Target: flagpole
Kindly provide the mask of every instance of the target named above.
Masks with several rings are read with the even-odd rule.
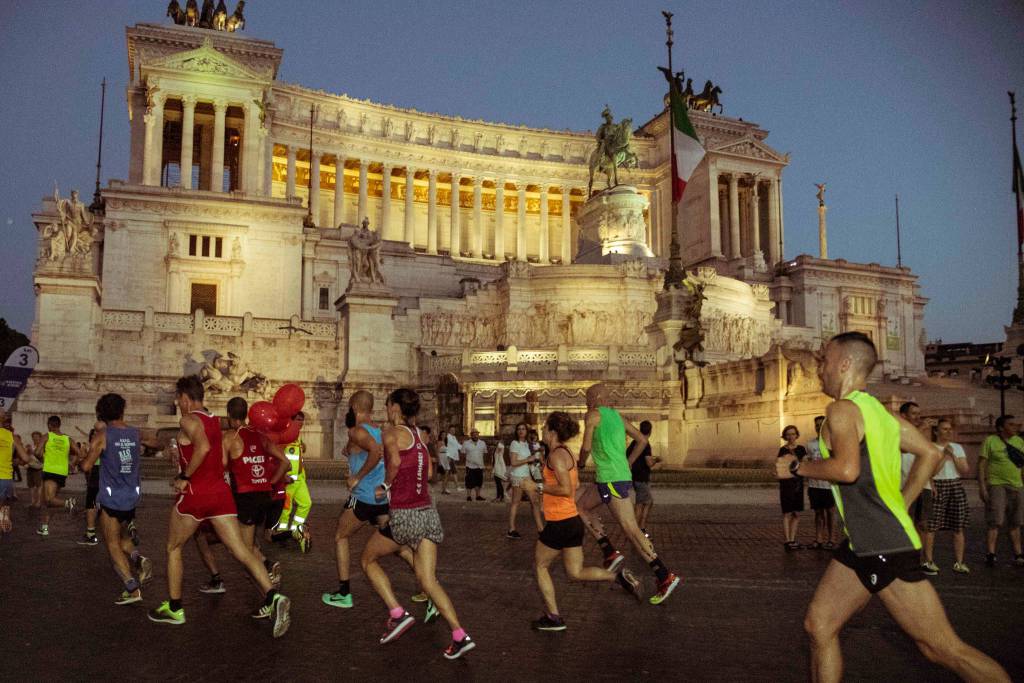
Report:
[[[901,251],[900,219],[899,210],[899,206],[898,193],[895,196],[896,222],[897,254],[897,267],[902,268]]]
[[[1021,222],[1022,218],[1021,195],[1024,190],[1020,185],[1023,180],[1019,171],[1019,155],[1016,134],[1016,120],[1015,91],[1008,91],[1011,107],[1011,126],[1014,161],[1014,179],[1013,186],[1015,197],[1016,218],[1018,230],[1018,289],[1017,304],[1014,310],[1013,319],[1013,324],[1018,325],[1024,323],[1024,245],[1021,238]]]
[[[101,109],[97,157],[95,187],[92,204],[90,206],[91,211],[96,212],[103,209],[104,205],[100,190],[103,139],[104,125],[105,101],[106,80],[104,76],[101,85]]]
[[[668,290],[672,287],[681,285],[684,278],[679,241],[677,223],[678,204],[672,191],[671,229],[671,236],[668,271],[665,276],[664,288]],[[666,11],[662,11],[666,24],[666,41],[669,75],[673,74],[672,56],[673,38],[672,21],[673,13]],[[670,96],[670,101],[668,109],[668,126],[670,134],[670,146],[669,153],[671,182],[674,189],[675,177],[675,169],[671,167],[675,151],[674,132],[675,128]]]
[[[315,110],[315,104],[311,102],[310,113],[309,161],[309,177],[307,207],[307,214],[303,222],[304,227],[309,228],[316,228],[316,223],[312,211],[312,203],[314,183],[313,182],[313,133]],[[319,178],[317,178],[317,187],[319,187]]]

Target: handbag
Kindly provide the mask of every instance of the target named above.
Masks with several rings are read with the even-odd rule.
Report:
[[[1012,445],[1006,440],[1001,438],[1006,448],[1007,456],[1014,465],[1019,468],[1024,468],[1024,452]]]

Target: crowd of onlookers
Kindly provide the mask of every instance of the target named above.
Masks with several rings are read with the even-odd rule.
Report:
[[[921,494],[908,511],[922,539],[921,570],[935,576],[940,570],[934,559],[934,545],[937,532],[949,530],[952,534],[954,557],[953,572],[961,574],[971,573],[965,558],[965,532],[969,519],[969,503],[962,479],[968,475],[969,467],[966,452],[955,440],[955,427],[952,418],[924,419],[918,403],[904,402],[899,409],[900,416],[931,439],[944,457]],[[1020,436],[1021,422],[1011,414],[995,419],[995,432],[982,442],[978,462],[978,491],[984,505],[987,530],[985,564],[994,567],[999,531],[1004,528],[1010,540],[1015,565],[1024,566],[1020,532],[1024,521],[1024,506],[1021,470],[1024,465],[1024,439]],[[796,476],[778,481],[783,522],[784,547],[788,551],[803,549],[833,549],[843,537],[831,483]],[[780,436],[784,442],[779,450],[778,458],[791,454],[799,460],[823,458],[819,438],[825,417],[819,416],[814,419],[815,436],[801,445],[799,431],[795,425],[787,425]],[[800,513],[804,511],[805,489],[810,506],[814,513],[815,537],[811,544],[800,544],[796,539]],[[905,483],[916,458],[912,453],[902,453],[901,486]],[[870,457],[863,443],[861,457]]]

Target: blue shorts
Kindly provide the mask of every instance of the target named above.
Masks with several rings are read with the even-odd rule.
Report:
[[[0,479],[0,504],[9,499],[13,499],[15,495],[14,481],[11,479]]]
[[[597,483],[597,488],[600,496],[603,503],[608,504],[612,498],[621,499],[629,499],[633,485],[633,481],[618,481],[620,482]]]

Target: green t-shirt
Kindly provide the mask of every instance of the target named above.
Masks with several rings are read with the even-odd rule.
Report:
[[[632,481],[632,476],[626,452],[626,439],[625,424],[617,411],[607,407],[598,407],[601,419],[593,434],[592,449],[596,472],[596,482],[601,483]]]
[[[44,461],[43,472],[66,476],[68,475],[69,468],[70,439],[67,435],[48,432],[44,452]]]
[[[1021,469],[1015,466],[1008,457],[1005,442],[997,435],[991,435],[983,442],[979,457],[988,461],[987,474],[987,484],[992,485],[1007,485],[1018,488],[1022,488],[1022,480]],[[1017,449],[1024,451],[1024,440],[1019,436],[1012,436],[1007,441]]]

